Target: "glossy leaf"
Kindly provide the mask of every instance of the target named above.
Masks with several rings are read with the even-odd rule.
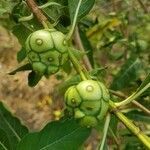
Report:
[[[63,150],[75,150],[79,148],[90,134],[90,129],[86,128],[83,128],[77,124],[74,120],[70,119],[66,119],[68,120],[55,121],[50,123],[46,125],[44,129],[39,132],[33,133],[29,133],[19,144],[17,148],[17,150],[58,150],[62,149]]]
[[[5,150],[16,150],[16,147],[20,140],[28,133],[28,129],[23,125],[21,123],[19,119],[13,116],[2,102],[0,102],[0,149]],[[5,147],[6,149],[3,148]]]

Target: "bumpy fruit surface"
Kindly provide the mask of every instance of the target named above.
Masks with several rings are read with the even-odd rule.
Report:
[[[106,114],[108,110],[108,103],[110,98],[109,93],[107,89],[104,85],[104,84],[98,81],[91,80],[87,80],[79,83],[78,85],[72,86],[66,91],[65,96],[65,103],[68,110],[74,117],[74,118],[78,119],[81,125],[85,126],[92,127],[97,125],[98,121],[102,120]]]
[[[34,71],[40,73],[38,74],[48,75],[56,73],[66,61],[68,56],[67,53],[67,46],[64,41],[65,37],[66,36],[62,33],[56,30],[52,29],[42,29],[44,30],[40,30],[36,31],[29,35],[29,36],[26,41],[26,48],[27,56],[29,61],[32,65]]]

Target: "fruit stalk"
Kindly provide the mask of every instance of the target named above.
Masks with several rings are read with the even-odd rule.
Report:
[[[109,103],[111,108],[113,112],[122,123],[136,136],[137,136],[138,139],[149,149],[150,149],[150,138],[141,131],[138,127],[133,124],[131,120],[130,120],[120,112],[119,111],[117,108],[117,107],[114,102],[110,101]]]
[[[37,18],[40,23],[46,28],[51,27],[51,25],[46,17],[38,7],[34,0],[26,0],[26,2],[29,7],[33,13]]]

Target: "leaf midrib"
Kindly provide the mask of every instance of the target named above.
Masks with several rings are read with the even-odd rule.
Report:
[[[3,119],[8,126],[11,131],[13,132],[16,137],[18,141],[21,141],[21,139],[19,135],[18,134],[9,123],[5,118],[3,115],[3,114],[0,110],[0,114]]]
[[[39,150],[43,150],[61,141],[68,136],[72,135],[74,133],[78,130],[82,128],[80,127],[76,129],[72,131],[72,132],[65,135],[59,139],[53,142],[42,148]]]
[[[131,70],[131,67],[132,69],[137,62],[138,64],[138,59],[134,61],[128,68],[129,69],[125,69],[127,70],[123,73],[121,78],[120,79],[120,80],[125,77],[123,76],[127,76],[125,75],[128,74],[129,70]]]

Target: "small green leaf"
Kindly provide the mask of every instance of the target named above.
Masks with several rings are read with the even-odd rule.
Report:
[[[143,89],[146,85],[150,83],[150,73],[149,73],[146,78],[142,83],[139,88],[138,88],[136,92],[138,92]]]
[[[28,129],[24,126],[21,124],[20,120],[13,116],[6,107],[1,101],[0,103],[0,149],[5,150],[16,150],[16,147],[20,140],[28,133]],[[6,149],[3,148],[5,147]]]
[[[19,63],[25,59],[26,55],[26,51],[24,47],[22,47],[22,48],[17,54],[17,60]]]
[[[95,0],[82,0],[81,6],[80,6],[79,10],[78,19],[80,19],[86,15],[91,9],[93,6],[95,2]],[[77,5],[78,7],[79,0],[68,0],[68,3],[70,15],[71,22],[73,22],[73,21],[76,11]]]
[[[32,68],[31,64],[28,63],[24,65],[19,67],[16,69],[10,72],[9,75],[13,75],[17,73],[17,72],[24,71],[32,70]]]
[[[33,71],[29,73],[28,78],[28,85],[31,87],[33,87],[37,85],[37,84],[41,79],[43,75],[41,75]]]
[[[19,144],[17,148],[17,150],[77,150],[83,143],[89,135],[91,130],[87,128],[84,128],[78,125],[75,120],[71,119],[66,119],[68,120],[55,121],[50,123],[46,125],[44,129],[39,132],[33,133],[29,133]]]
[[[124,88],[130,85],[130,83],[136,80],[139,76],[140,72],[142,68],[142,64],[139,58],[134,57],[130,57],[132,58],[129,58],[121,68],[121,69],[117,74],[114,79],[111,85],[111,89],[115,90],[119,90]]]

